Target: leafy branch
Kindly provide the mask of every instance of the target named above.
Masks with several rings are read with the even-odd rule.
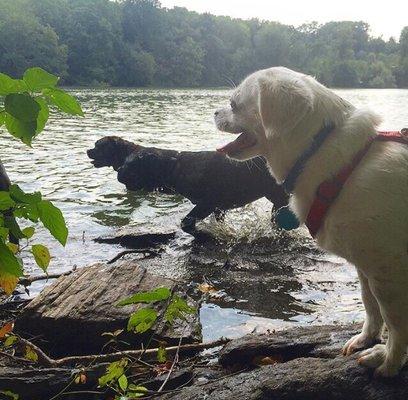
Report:
[[[23,262],[20,256],[21,251],[29,246],[29,241],[35,233],[35,227],[31,225],[24,228],[20,227],[19,221],[23,219],[34,223],[40,222],[61,245],[65,246],[68,235],[68,230],[62,212],[50,201],[43,199],[40,192],[26,193],[17,185],[11,185],[0,160],[0,180],[4,183],[1,187],[0,196],[0,286],[7,294],[11,294],[23,273]],[[80,105],[74,97],[57,87],[59,78],[40,68],[31,68],[25,71],[22,79],[14,79],[0,72],[0,98],[4,98],[2,107],[0,103],[0,125],[11,135],[31,147],[33,139],[44,130],[50,116],[50,107],[62,112],[76,116],[84,116]],[[38,266],[46,273],[51,257],[48,248],[41,244],[32,244],[30,250]],[[18,242],[22,239],[27,239],[27,246],[21,248]]]

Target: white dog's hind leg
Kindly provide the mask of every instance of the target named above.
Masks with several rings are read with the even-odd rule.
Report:
[[[375,372],[376,376],[389,377],[397,375],[399,371],[405,363],[407,358],[408,332],[408,302],[406,294],[407,287],[404,282],[404,275],[397,278],[399,274],[393,277],[391,273],[387,280],[380,280],[376,279],[370,280],[370,286],[380,306],[383,317],[388,329],[389,335],[386,345],[379,345],[362,353],[358,361],[363,365],[373,368],[377,368]]]
[[[379,306],[376,299],[372,293],[367,279],[362,272],[357,270],[361,286],[363,304],[365,305],[366,316],[361,333],[351,338],[343,347],[343,355],[349,355],[355,352],[372,346],[380,341],[383,324],[383,319],[381,315]]]

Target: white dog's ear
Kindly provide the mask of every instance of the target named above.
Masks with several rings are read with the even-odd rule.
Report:
[[[313,93],[305,83],[300,80],[282,81],[277,79],[273,79],[260,78],[258,82],[259,86],[259,111],[264,129],[267,136],[272,135],[275,133],[284,134],[290,133],[296,126],[313,108]]]

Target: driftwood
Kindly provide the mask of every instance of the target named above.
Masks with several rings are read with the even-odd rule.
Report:
[[[60,276],[65,276],[70,275],[74,270],[75,272],[76,268],[73,268],[72,270],[64,272],[65,273],[45,274],[29,276],[24,276],[19,278],[19,284],[24,286],[28,286],[37,281],[43,280],[56,279],[62,277]]]
[[[118,329],[125,329],[130,315],[136,310],[146,305],[129,305],[122,307],[116,306],[119,301],[138,292],[150,291],[159,287],[166,287],[181,296],[185,296],[176,281],[148,273],[145,268],[139,267],[137,263],[129,261],[124,261],[110,265],[99,264],[79,269],[67,276],[62,276],[47,287],[35,298],[25,308],[16,321],[15,330],[23,336],[31,335],[41,338],[40,346],[54,356],[59,357],[67,355],[82,355],[98,353],[108,340],[104,336],[100,336],[105,332],[112,332]],[[197,314],[188,315],[186,320],[178,320],[171,326],[164,323],[162,316],[165,306],[164,302],[158,302],[153,305],[159,313],[158,321],[154,328],[155,338],[171,344],[177,344],[181,333],[184,332],[183,343],[201,342],[200,327]],[[121,335],[121,339],[137,348],[150,337],[152,332],[150,331],[140,335],[129,334],[125,332]],[[191,298],[187,297],[188,303],[192,306],[198,306]]]

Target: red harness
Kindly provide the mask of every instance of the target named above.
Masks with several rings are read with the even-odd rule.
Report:
[[[354,170],[368,151],[371,145],[375,141],[390,141],[402,143],[408,145],[408,132],[404,129],[400,132],[396,131],[384,132],[378,132],[377,136],[371,138],[365,147],[356,154],[351,163],[342,169],[340,171],[333,179],[327,180],[320,184],[316,192],[316,196],[310,209],[305,223],[309,230],[311,235],[315,237],[322,224],[325,217],[330,207],[337,197],[348,179]]]

